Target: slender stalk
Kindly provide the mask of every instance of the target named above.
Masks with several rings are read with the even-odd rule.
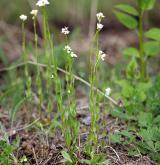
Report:
[[[31,77],[29,76],[28,69],[28,64],[26,63],[25,66],[24,71],[25,79],[26,89],[27,87],[26,92],[26,94],[27,98],[31,97]],[[25,28],[25,24],[23,20],[22,25],[22,43],[23,57],[23,61],[27,63],[28,57],[26,51],[26,37]]]
[[[51,40],[49,28],[47,20],[46,9],[45,5],[43,8],[43,23],[44,37],[44,41],[45,53],[45,57],[46,61],[45,59],[47,66],[46,73],[47,89],[46,91],[47,95],[48,104],[47,105],[47,111],[49,112],[53,111],[52,110],[53,105],[52,100],[50,93],[52,90],[52,85],[51,74],[51,70],[52,60],[50,59],[50,55],[51,53],[52,55],[52,51],[50,54],[50,50],[48,49],[52,49],[48,46],[52,46],[50,44],[50,38]]]
[[[94,87],[98,85],[98,69],[99,59],[98,55],[99,49],[99,31],[97,30],[93,39],[93,44],[95,39],[96,41],[96,51],[94,64],[92,60],[93,56],[94,55],[90,54],[90,73],[91,71],[90,79],[91,89],[90,87],[89,104],[90,104],[89,108],[91,116],[91,128],[90,133],[89,140],[93,146],[93,151],[94,153],[98,142],[97,129],[97,124],[99,117],[99,98],[98,91],[93,89],[95,88]],[[91,49],[93,49],[92,47]],[[91,52],[92,54],[92,51]]]
[[[140,56],[140,70],[141,80],[144,81],[146,77],[146,64],[144,54],[144,41],[143,34],[144,36],[143,27],[143,17],[144,13],[141,9],[140,11],[139,26],[139,42]]]
[[[37,65],[37,69],[36,80],[38,90],[39,102],[39,107],[38,108],[40,112],[41,108],[43,100],[43,96],[41,83],[40,70],[39,66]],[[34,30],[34,34],[35,48],[36,62],[38,65],[39,60],[38,51],[38,38],[36,26],[36,18],[34,15],[33,20]]]
[[[26,23],[22,22],[22,44],[23,56],[23,60],[24,62],[27,61],[26,47],[26,38],[25,27],[24,29],[25,24]],[[27,64],[25,66],[25,71],[24,71],[26,79],[28,77],[28,73]]]
[[[64,126],[64,132],[63,132],[65,137],[66,145],[71,155],[74,157],[74,152],[77,148],[78,141],[79,127],[79,123],[77,120],[76,104],[76,100],[74,82],[73,65],[74,57],[70,56],[73,54],[72,50],[66,51],[65,49],[66,53],[66,66],[65,64],[66,71],[70,74],[66,74],[66,81],[67,87],[66,85],[67,97],[67,105],[65,111],[63,112]],[[66,34],[66,46],[68,46],[68,39]]]

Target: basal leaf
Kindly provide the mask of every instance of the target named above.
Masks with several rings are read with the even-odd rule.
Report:
[[[70,157],[70,156],[66,151],[62,151],[61,153],[63,157],[65,160],[66,161],[71,162],[69,163],[73,163],[73,162]]]

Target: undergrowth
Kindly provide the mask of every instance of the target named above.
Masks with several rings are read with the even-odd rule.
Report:
[[[120,97],[122,99],[118,102],[110,97],[111,91],[111,87],[103,88],[100,82],[103,70],[103,61],[105,61],[106,55],[100,48],[101,47],[99,41],[100,33],[104,26],[102,22],[105,17],[101,12],[97,13],[97,24],[95,33],[90,44],[89,67],[88,74],[81,73],[89,82],[75,75],[75,65],[80,62],[80,55],[77,55],[71,47],[70,38],[70,32],[68,27],[64,27],[61,32],[64,37],[64,44],[57,46],[54,45],[54,35],[50,30],[47,15],[47,9],[51,3],[47,0],[39,0],[35,5],[40,9],[31,10],[31,17],[33,21],[34,33],[34,48],[32,51],[35,61],[30,61],[28,56],[29,48],[26,43],[26,25],[28,17],[24,15],[19,16],[22,22],[22,58],[15,64],[1,71],[8,71],[4,77],[6,83],[0,87],[0,98],[1,106],[9,112],[10,121],[8,127],[14,130],[14,126],[17,120],[16,115],[20,109],[25,109],[28,113],[32,113],[32,108],[36,106],[36,112],[39,117],[39,125],[40,129],[55,136],[57,128],[62,133],[65,145],[61,152],[63,159],[62,163],[69,164],[109,164],[107,155],[98,149],[103,148],[109,144],[114,144],[127,146],[127,151],[129,156],[142,155],[148,155],[155,161],[160,162],[160,75],[149,75],[149,63],[151,58],[156,59],[156,55],[160,53],[160,28],[151,28],[145,32],[143,24],[145,20],[144,17],[145,13],[154,8],[155,0],[136,0],[138,6],[134,7],[128,4],[119,4],[115,6],[114,13],[120,22],[128,28],[136,31],[139,42],[139,48],[131,47],[125,49],[121,52],[128,63],[125,69],[125,75],[121,76],[121,79],[114,77],[114,82],[106,82],[114,87],[119,87],[116,92],[113,87],[116,98]],[[90,125],[85,143],[81,144],[81,136],[80,132],[82,128],[78,118],[76,102],[76,79],[89,87],[88,94],[89,105],[88,109],[91,117]],[[0,164],[8,165],[13,163],[22,164],[30,164],[28,158],[24,155],[20,157],[16,157],[16,151],[19,146],[19,138],[11,141],[9,135],[6,131],[3,123],[1,122],[1,128],[3,135],[0,141]],[[127,128],[116,132],[107,134],[104,129],[104,134],[108,137],[109,141],[102,145],[99,141],[101,125],[99,125],[101,114],[105,114],[104,110],[101,111],[101,103],[106,101],[107,98],[113,106],[107,105],[107,112],[118,120],[126,123]],[[37,20],[38,16],[38,12],[42,12],[43,25],[44,48],[40,50],[38,46]],[[18,70],[17,67],[22,67],[24,70]],[[64,65],[64,70],[60,67]],[[34,101],[36,96],[36,102]],[[44,117],[44,111],[46,116]],[[107,121],[103,124],[107,124]]]

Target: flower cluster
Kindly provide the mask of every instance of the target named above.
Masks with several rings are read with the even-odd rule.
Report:
[[[99,24],[104,17],[105,17],[102,12],[100,12],[96,14]]]
[[[37,17],[38,11],[39,10],[33,10],[29,13],[33,16],[32,19],[35,19]]]
[[[105,96],[108,97],[111,93],[111,88],[106,88],[105,91]]]
[[[37,6],[42,7],[50,4],[48,0],[38,0],[38,2],[36,4]]]
[[[32,15],[34,16],[32,17],[36,17],[38,13],[38,10],[33,10],[29,13]]]
[[[61,33],[65,35],[67,35],[71,32],[68,30],[68,27],[64,27],[64,29],[63,27]]]
[[[106,56],[106,54],[102,51],[100,50],[98,54],[98,57],[101,58],[102,61],[104,61]]]
[[[27,16],[22,14],[22,16],[21,14],[19,18],[23,21],[26,21],[27,20]]]
[[[103,24],[101,24],[102,19],[105,17],[102,12],[100,12],[96,14],[98,22],[97,25],[97,30],[101,30],[103,28]]]
[[[74,53],[69,45],[66,45],[64,49],[67,53],[68,54],[72,57],[76,57],[78,56]]]

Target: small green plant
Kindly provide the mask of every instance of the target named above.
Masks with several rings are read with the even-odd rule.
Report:
[[[77,149],[79,132],[79,122],[77,121],[76,102],[75,90],[74,83],[73,70],[73,66],[74,58],[77,58],[77,55],[74,53],[69,45],[67,36],[69,33],[68,27],[64,27],[66,28],[62,28],[62,32],[66,37],[66,45],[64,49],[66,56],[66,62],[65,66],[66,70],[69,74],[66,74],[66,81],[67,103],[65,110],[64,108],[63,117],[64,129],[64,133],[66,144],[67,147],[69,152],[72,156],[73,158],[74,154],[74,153]]]
[[[124,54],[128,56],[130,56],[131,60],[127,68],[127,75],[129,78],[140,79],[143,81],[147,80],[148,78],[147,65],[149,57],[150,57],[157,54],[160,50],[158,44],[159,39],[157,35],[155,39],[155,34],[159,33],[159,29],[152,29],[146,33],[144,31],[144,25],[143,27],[145,13],[153,8],[156,1],[157,0],[145,0],[147,1],[141,0],[137,0],[137,8],[134,7],[128,4],[120,4],[115,6],[115,8],[114,12],[119,21],[125,26],[130,29],[136,30],[137,29],[138,30],[139,42],[139,51],[135,48],[131,47],[124,50]],[[156,40],[156,42],[149,41],[145,42],[145,38],[144,37],[150,38]]]
[[[26,19],[27,21],[27,16],[25,15],[21,15],[20,18],[22,21],[22,43],[23,57],[23,61],[25,64],[26,62],[24,71],[25,79],[25,85],[27,89],[26,90],[26,97],[29,98],[30,98],[32,93],[31,92],[31,77],[29,76],[28,63],[27,65],[28,58],[26,50],[26,39],[25,24]]]
[[[32,16],[33,21],[34,33],[35,50],[35,54],[37,66],[36,79],[37,90],[39,101],[39,103],[38,108],[40,112],[41,110],[43,100],[42,85],[40,74],[40,68],[38,64],[39,63],[39,59],[38,46],[38,40],[37,29],[36,25],[37,27],[37,18],[38,10],[32,10],[30,13]]]
[[[16,155],[15,152],[19,147],[20,143],[20,139],[17,135],[16,139],[11,142],[10,143],[10,138],[7,132],[6,131],[5,127],[0,123],[0,129],[3,134],[3,135],[0,140],[0,164],[10,165],[12,164],[16,164],[21,165],[22,161],[22,158],[20,158],[20,159],[15,156]],[[29,165],[28,161],[27,160],[27,159],[24,160],[26,161],[23,161],[25,165]],[[23,157],[27,158],[25,156]]]
[[[160,78],[158,75],[153,82],[144,83],[140,82],[138,82],[134,85],[130,83],[126,80],[122,80],[117,82],[121,87],[122,88],[122,92],[121,93],[123,97],[124,105],[123,109],[119,109],[115,108],[114,109],[111,113],[114,117],[118,117],[119,119],[124,120],[128,123],[128,127],[127,130],[123,130],[109,135],[110,139],[111,142],[120,144],[129,145],[128,149],[128,153],[131,155],[148,154],[154,160],[155,160],[159,161],[160,147],[159,143],[160,139],[159,133],[160,125],[159,101],[160,95],[159,91],[160,87]]]
[[[104,17],[103,13],[98,13],[97,16],[98,20],[96,33],[95,34],[93,38],[93,41],[90,53],[90,78],[89,76],[91,86],[90,90],[89,99],[89,109],[91,116],[91,126],[90,130],[89,141],[94,147],[93,151],[94,149],[94,152],[97,146],[98,141],[97,132],[97,123],[99,119],[99,95],[97,91],[95,89],[96,84],[97,86],[98,80],[98,69],[99,61],[102,57],[103,60],[105,58],[105,54],[101,51],[99,51],[99,33],[103,26],[101,23],[101,21]],[[96,41],[96,45],[95,56],[94,55],[94,45]]]

